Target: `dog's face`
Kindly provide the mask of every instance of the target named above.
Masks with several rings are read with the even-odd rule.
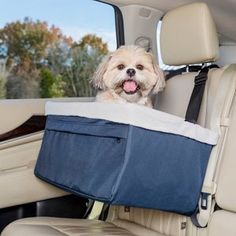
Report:
[[[165,84],[164,77],[162,72],[155,63],[152,55],[148,53],[142,48],[135,46],[123,46],[110,55],[108,55],[100,65],[93,78],[93,83],[95,87],[101,90],[111,90],[121,97],[130,102],[134,102],[138,101],[142,97],[147,97],[152,93],[156,93],[161,90],[162,90]]]

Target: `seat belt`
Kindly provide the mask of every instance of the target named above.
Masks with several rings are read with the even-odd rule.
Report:
[[[233,99],[235,95],[236,87],[236,64],[234,65],[230,65],[223,73],[220,80],[219,90],[216,96],[217,105],[214,105],[210,127],[212,129],[218,132],[220,136],[218,143],[212,150],[207,169],[202,189],[201,196],[199,202],[198,208],[191,218],[193,224],[198,227],[203,228],[207,226],[210,217],[214,210],[214,197],[216,190],[216,174],[219,167],[221,163],[223,152],[223,146],[226,138],[229,125],[230,116],[230,112],[232,107]]]
[[[214,68],[218,68],[218,66],[216,65],[209,65],[211,66],[204,67],[200,70],[199,74],[195,77],[194,82],[194,88],[192,92],[188,106],[185,117],[185,121],[187,121],[195,124],[197,121],[200,109],[203,96],[207,79],[209,69]]]

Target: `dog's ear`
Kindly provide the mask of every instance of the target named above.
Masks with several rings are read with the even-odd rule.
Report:
[[[163,90],[166,84],[165,81],[165,77],[163,72],[159,67],[156,62],[156,61],[151,53],[149,53],[150,57],[151,55],[152,61],[154,72],[155,73],[157,77],[157,81],[152,91],[153,94],[159,93],[158,92]]]
[[[93,75],[92,80],[91,78],[91,82],[96,89],[100,89],[103,90],[105,89],[105,85],[103,79],[103,77],[107,69],[108,65],[109,62],[112,56],[113,55],[109,54],[108,55],[104,57],[102,61],[99,65],[97,69]]]

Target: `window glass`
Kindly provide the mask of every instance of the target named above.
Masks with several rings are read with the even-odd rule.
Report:
[[[116,49],[115,19],[114,10],[112,6],[99,2],[91,0],[19,0],[3,0],[4,11],[1,11],[0,22],[0,98],[12,99],[25,98],[73,97],[90,96],[94,96],[94,91],[89,82],[95,69],[105,54]]]

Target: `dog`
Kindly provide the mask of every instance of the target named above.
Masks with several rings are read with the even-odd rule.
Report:
[[[152,54],[140,47],[131,45],[132,46],[122,46],[114,52],[106,56],[97,69],[92,79],[92,83],[95,88],[99,90],[96,97],[96,101],[100,101],[102,102],[106,101],[129,102],[152,107],[151,95],[156,94],[165,87],[165,81],[163,72],[157,65]]]

